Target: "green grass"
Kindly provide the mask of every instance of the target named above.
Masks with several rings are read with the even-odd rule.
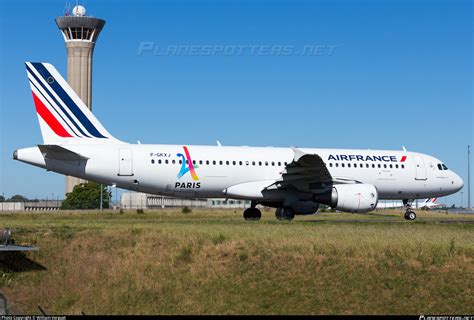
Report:
[[[404,221],[400,212],[388,210],[372,214],[357,215],[334,213],[300,217],[291,222],[278,222],[271,211],[264,211],[260,222],[244,222],[240,210],[209,210],[193,208],[191,213],[181,213],[182,209],[138,212],[69,212],[0,214],[0,225],[12,228],[17,243],[34,244],[40,246],[40,251],[26,254],[29,258],[47,269],[14,271],[4,264],[0,265],[0,287],[12,310],[22,313],[38,313],[37,305],[54,314],[149,314],[434,314],[474,314],[474,223],[445,223],[441,221],[474,221],[474,216],[447,215],[443,213],[419,212],[417,222]]]

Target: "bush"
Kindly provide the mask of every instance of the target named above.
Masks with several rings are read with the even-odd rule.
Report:
[[[184,213],[191,213],[192,211],[193,210],[186,206],[182,208],[181,212]]]
[[[137,209],[136,212],[137,210],[137,214],[143,214],[144,212],[144,210],[142,209]]]

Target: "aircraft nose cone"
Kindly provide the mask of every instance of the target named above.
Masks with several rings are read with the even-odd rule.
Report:
[[[453,173],[452,181],[451,182],[453,191],[456,192],[462,189],[464,185],[462,178],[457,175],[458,174]]]

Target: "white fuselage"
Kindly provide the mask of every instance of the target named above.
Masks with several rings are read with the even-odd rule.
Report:
[[[44,158],[37,147],[16,150],[15,159],[60,173],[136,191],[171,196],[193,198],[199,197],[210,198],[226,198],[226,190],[233,186],[251,182],[261,182],[269,184],[281,178],[287,164],[293,162],[294,152],[291,148],[261,147],[191,146],[187,146],[194,169],[194,175],[189,171],[178,177],[186,155],[181,145],[109,144],[97,145],[77,144],[64,146],[89,159],[85,161],[62,161]],[[332,177],[342,180],[351,180],[376,186],[380,199],[413,199],[445,196],[456,192],[462,188],[463,182],[452,170],[440,170],[438,165],[441,161],[431,156],[414,152],[381,150],[333,149],[300,148],[304,153],[320,155]],[[229,198],[246,198],[246,196],[230,196]]]

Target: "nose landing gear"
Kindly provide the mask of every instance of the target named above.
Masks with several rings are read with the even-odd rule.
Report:
[[[404,208],[405,206],[405,212],[404,217],[407,221],[408,220],[412,221],[416,219],[416,214],[413,210],[412,212],[411,205],[413,200],[405,199],[407,200],[403,200]]]
[[[260,210],[256,208],[256,202],[252,201],[251,206],[251,207],[246,209],[243,214],[244,219],[247,221],[257,221],[261,219],[261,212]]]

